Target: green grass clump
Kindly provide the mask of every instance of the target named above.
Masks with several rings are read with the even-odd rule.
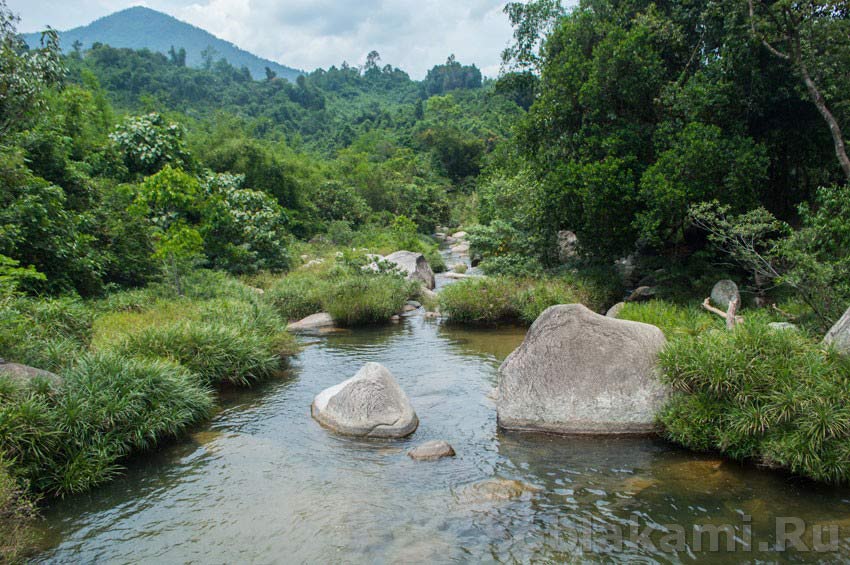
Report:
[[[204,383],[213,386],[223,383],[245,386],[269,377],[281,367],[281,356],[295,352],[293,338],[284,332],[285,323],[271,306],[256,298],[249,300],[225,299],[204,302],[188,301],[163,302],[146,312],[111,314],[98,322],[95,346],[110,348],[124,356],[166,359],[179,363],[200,376]],[[115,340],[108,336],[118,336]]]
[[[281,279],[270,287],[265,294],[266,299],[270,301],[285,320],[292,321],[298,320],[321,311],[323,306],[322,297],[327,288],[326,279],[316,273],[303,271],[291,274]]]
[[[618,319],[640,322],[653,325],[661,329],[668,339],[697,335],[709,329],[725,327],[725,322],[717,316],[706,311],[698,305],[681,306],[673,303],[660,300],[652,300],[647,302],[637,303],[626,303],[618,315]]]
[[[64,373],[64,380],[59,388],[48,389],[12,382],[6,377],[0,376],[0,455],[14,464],[13,471],[16,477],[28,481],[35,491],[55,495],[82,492],[111,479],[121,470],[120,461],[133,452],[151,448],[167,438],[176,437],[192,424],[207,417],[212,407],[211,394],[195,375],[181,366],[161,360],[133,359],[109,352],[83,355],[73,367]]]
[[[406,300],[416,292],[417,285],[397,276],[364,274],[344,277],[333,282],[327,289],[322,298],[323,310],[331,315],[338,324],[348,327],[368,325],[385,322],[402,310]]]
[[[8,464],[0,457],[0,563],[14,563],[21,562],[32,551],[35,540],[35,536],[32,525],[36,517],[36,510],[34,505],[27,495],[26,489],[22,488],[10,473]]]
[[[93,314],[84,302],[75,298],[40,299],[14,296],[0,297],[0,355],[9,361],[15,361],[54,371],[59,370],[86,348],[91,338]]]
[[[532,324],[546,308],[558,304],[581,303],[596,311],[601,304],[593,288],[582,280],[566,277],[531,279],[505,277],[488,277],[464,280],[446,287],[440,294],[441,311],[453,321],[464,323],[487,323],[508,322]]]
[[[692,449],[719,451],[735,459],[750,459],[766,465],[785,468],[796,474],[831,483],[847,483],[850,478],[850,360],[828,351],[799,332],[770,330],[764,324],[751,321],[730,332],[725,330],[706,331],[697,336],[672,340],[660,356],[660,365],[666,381],[679,391],[660,416],[668,438]]]

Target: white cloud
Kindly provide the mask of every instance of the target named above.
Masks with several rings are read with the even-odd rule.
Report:
[[[61,29],[78,26],[117,10],[140,4],[172,14],[258,55],[295,67],[310,70],[342,63],[361,64],[370,50],[377,50],[382,55],[382,63],[400,67],[416,78],[422,78],[430,67],[443,61],[453,52],[461,62],[478,64],[486,75],[494,76],[498,71],[500,53],[510,38],[510,26],[502,11],[504,0],[146,0],[84,0],[72,3],[65,0],[9,0],[11,9],[22,14],[22,30],[30,31],[48,24]]]

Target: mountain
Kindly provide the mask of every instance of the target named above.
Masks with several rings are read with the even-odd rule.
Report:
[[[177,50],[183,47],[186,51],[186,65],[199,68],[204,62],[202,52],[211,47],[214,51],[214,60],[225,59],[236,68],[247,67],[255,79],[266,78],[265,68],[269,67],[279,77],[293,81],[304,72],[256,56],[199,28],[168,15],[148,8],[137,6],[117,12],[99,19],[90,24],[60,33],[61,45],[65,52],[71,51],[78,40],[86,50],[97,42],[118,48],[147,49],[167,55],[172,46]],[[32,46],[37,45],[40,39],[40,33],[24,34],[25,41]]]

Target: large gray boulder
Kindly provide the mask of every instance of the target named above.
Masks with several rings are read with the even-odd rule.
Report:
[[[429,289],[435,289],[435,276],[427,260],[423,254],[406,251],[398,251],[384,258],[387,261],[396,264],[398,268],[407,274],[407,280],[419,280]]]
[[[829,331],[826,335],[823,341],[824,344],[832,347],[839,352],[845,355],[850,355],[850,308],[844,314]]]
[[[740,307],[741,304],[741,299],[738,287],[735,282],[728,280],[721,280],[716,283],[712,289],[710,297],[712,302],[724,310],[727,310],[731,302],[736,298]]]
[[[322,425],[338,433],[352,436],[378,438],[401,438],[412,434],[418,426],[418,418],[407,397],[388,369],[377,363],[368,363],[353,377],[316,395],[311,407],[312,416]]]
[[[666,342],[663,333],[656,326],[601,316],[579,304],[554,306],[544,311],[531,327],[522,345],[509,356],[501,366],[497,406],[499,426],[506,429],[541,431],[568,434],[620,434],[649,433],[655,431],[655,416],[668,397],[669,391],[658,379],[656,364],[658,354]]]

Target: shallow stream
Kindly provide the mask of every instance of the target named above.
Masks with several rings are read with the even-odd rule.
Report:
[[[187,439],[132,461],[125,476],[93,493],[60,501],[46,511],[47,548],[36,561],[71,563],[278,563],[549,562],[833,562],[850,560],[850,491],[817,486],[780,474],[689,453],[659,439],[574,438],[498,432],[493,396],[499,362],[521,342],[525,331],[514,328],[472,330],[455,328],[416,314],[393,326],[310,338],[283,377],[253,390],[225,395],[222,411]],[[410,397],[421,421],[418,432],[404,441],[364,441],[333,436],[311,419],[309,406],[316,393],[349,377],[369,360],[387,365]],[[773,551],[778,517],[801,519],[809,527],[800,539],[814,551]],[[447,439],[457,451],[457,458],[428,463],[411,461],[405,453],[412,447],[430,439]],[[832,547],[815,552],[815,523],[841,525]],[[719,547],[712,547],[711,526],[734,527],[734,552],[728,552],[726,534],[718,534]],[[675,535],[662,544],[664,532]],[[694,525],[709,532],[696,535]]]

